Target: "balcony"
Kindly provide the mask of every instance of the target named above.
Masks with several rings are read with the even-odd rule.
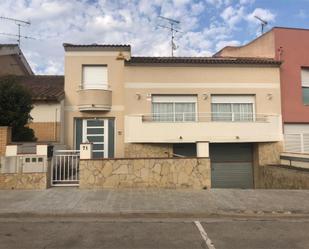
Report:
[[[198,141],[221,142],[265,142],[280,141],[283,139],[282,134],[282,123],[280,115],[260,114],[226,113],[172,113],[167,114],[157,114],[135,115],[129,115],[125,117],[125,142],[130,143],[194,143]]]
[[[108,90],[98,89],[83,89],[78,91],[78,105],[79,111],[109,111],[111,110],[112,100],[112,91]]]

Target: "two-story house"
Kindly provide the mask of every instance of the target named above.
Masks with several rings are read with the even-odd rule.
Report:
[[[296,152],[309,153],[309,49],[309,29],[304,29],[280,27],[275,27],[268,31],[256,39],[243,46],[237,47],[233,47],[229,46],[224,48],[215,55],[217,57],[257,57],[270,58],[282,61],[282,65],[280,69],[282,112],[284,126],[285,142],[285,150],[289,152]]]
[[[282,140],[281,102],[280,89],[280,61],[272,59],[256,58],[163,57],[131,57],[131,47],[127,45],[82,45],[64,44],[65,54],[65,100],[64,109],[65,143],[72,149],[78,149],[81,142],[91,142],[93,146],[93,158],[170,157],[210,157],[212,170],[212,187],[243,187],[250,188],[255,186],[255,176],[259,166],[265,163],[276,163]]]

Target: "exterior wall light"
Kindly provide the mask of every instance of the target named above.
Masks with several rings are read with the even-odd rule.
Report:
[[[207,100],[208,98],[208,94],[202,94],[202,96],[203,100]]]
[[[273,96],[272,94],[267,94],[267,99],[270,100],[274,97]]]

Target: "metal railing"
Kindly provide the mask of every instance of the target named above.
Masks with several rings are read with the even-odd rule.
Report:
[[[79,150],[59,150],[54,152],[54,155],[52,161],[52,168],[51,172],[52,172],[51,182],[52,186],[78,186],[79,184]]]
[[[247,113],[225,112],[199,113],[184,112],[178,113],[157,113],[137,115],[142,117],[142,122],[268,122],[269,114],[261,114]]]

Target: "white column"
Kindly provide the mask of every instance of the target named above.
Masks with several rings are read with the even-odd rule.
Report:
[[[7,145],[6,147],[6,151],[5,156],[17,156],[18,152],[18,145]]]
[[[92,143],[81,143],[80,146],[80,159],[92,159]]]
[[[196,143],[197,149],[197,157],[209,157],[209,142],[204,141],[200,141]]]
[[[36,145],[36,154],[40,156],[47,156],[48,154],[48,145],[46,144],[42,144],[40,145]]]

